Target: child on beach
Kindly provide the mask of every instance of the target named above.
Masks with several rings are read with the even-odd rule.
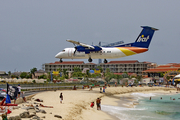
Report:
[[[94,105],[94,101],[93,103],[92,101],[90,107],[92,107],[93,109]]]
[[[62,103],[63,97],[62,93],[60,93],[60,103]]]

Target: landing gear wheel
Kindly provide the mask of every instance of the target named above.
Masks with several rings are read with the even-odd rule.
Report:
[[[104,61],[104,63],[107,63],[108,62],[105,58]]]
[[[61,59],[58,61],[62,63],[64,61]]]
[[[90,58],[87,60],[90,62],[92,62],[92,59]]]

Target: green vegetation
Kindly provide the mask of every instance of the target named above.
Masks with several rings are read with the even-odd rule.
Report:
[[[43,75],[39,76],[39,79],[47,79],[47,76],[46,75]]]
[[[66,79],[68,79],[68,74],[67,69],[63,69],[63,74]]]
[[[35,76],[35,72],[37,71],[37,68],[32,68],[30,71],[31,74]]]
[[[101,72],[102,74],[103,70],[101,66],[97,66],[97,70],[98,68]]]
[[[31,82],[36,83],[36,81],[34,80]]]
[[[124,72],[122,75],[123,78],[129,78],[129,76],[127,72]]]
[[[28,78],[26,79],[31,78],[32,75],[26,72],[22,72],[20,76],[23,80],[23,78]]]

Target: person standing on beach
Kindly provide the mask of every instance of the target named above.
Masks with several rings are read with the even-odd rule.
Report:
[[[102,92],[102,88],[100,86],[100,93],[102,93],[101,90]]]
[[[63,97],[62,93],[60,93],[60,103],[62,103]]]
[[[26,101],[25,95],[24,97],[25,92],[21,92],[22,99],[23,99],[25,103]]]
[[[103,86],[103,91],[105,94],[105,86]]]
[[[21,91],[21,87],[19,83],[17,89],[18,87],[18,99],[20,97]]]
[[[101,110],[101,99],[99,98],[98,97],[96,101],[97,109],[97,110]]]
[[[115,87],[117,87],[117,82],[115,82]]]

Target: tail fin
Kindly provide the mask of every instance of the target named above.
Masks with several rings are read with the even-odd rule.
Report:
[[[132,46],[135,47],[139,47],[148,48],[154,33],[154,31],[158,30],[158,29],[146,26],[141,26],[143,29],[136,40],[133,44]]]

